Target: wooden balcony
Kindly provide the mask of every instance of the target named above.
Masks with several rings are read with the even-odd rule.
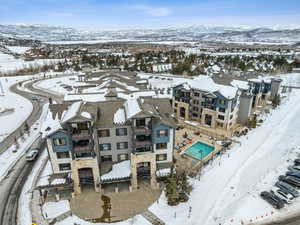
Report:
[[[91,136],[90,132],[87,130],[73,130],[72,135],[72,139],[76,140],[85,139],[89,139]]]

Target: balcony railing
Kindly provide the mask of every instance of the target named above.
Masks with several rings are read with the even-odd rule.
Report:
[[[152,130],[150,126],[135,126],[133,127],[134,133],[138,133],[149,134],[153,131]]]
[[[89,144],[87,145],[82,146],[78,145],[74,145],[73,148],[75,152],[87,152],[92,150],[92,145]]]
[[[72,138],[75,139],[90,138],[90,132],[87,130],[73,130],[72,134]]]
[[[135,145],[136,147],[143,146],[152,145],[152,142],[149,140],[140,141],[136,139],[135,140]]]

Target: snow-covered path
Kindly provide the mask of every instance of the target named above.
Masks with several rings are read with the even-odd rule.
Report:
[[[193,180],[194,189],[189,202],[175,207],[171,207],[167,206],[163,195],[159,204],[155,204],[149,208],[158,216],[169,224],[190,224],[213,225],[224,224],[225,221],[238,214],[243,213],[248,214],[243,216],[249,216],[249,212],[254,215],[262,210],[270,211],[271,207],[257,196],[262,188],[271,188],[272,184],[276,181],[277,173],[271,174],[278,170],[278,166],[284,163],[290,156],[291,149],[300,144],[300,122],[299,118],[300,112],[300,92],[296,90],[284,104],[279,109],[272,111],[273,116],[268,116],[262,126],[250,132],[246,137],[241,137],[242,146],[234,146],[228,153],[217,159],[210,165],[206,169],[200,180]],[[244,211],[239,213],[237,212],[247,199],[252,196],[256,196],[258,205],[248,204]],[[188,207],[192,205],[192,212],[190,218],[188,218]],[[265,180],[267,176],[270,180]]]

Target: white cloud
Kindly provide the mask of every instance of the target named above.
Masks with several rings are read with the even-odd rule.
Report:
[[[162,17],[171,15],[173,13],[171,9],[164,7],[154,7],[146,5],[135,5],[134,8],[144,12],[145,13],[152,16],[157,17]]]

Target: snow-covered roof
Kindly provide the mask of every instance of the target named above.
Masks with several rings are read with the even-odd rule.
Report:
[[[249,88],[248,82],[246,81],[237,80],[233,80],[231,83],[232,86],[242,90],[248,90]]]
[[[123,161],[119,163],[117,163],[112,165],[112,170],[108,173],[101,176],[101,180],[119,179],[122,178],[129,177],[131,174],[130,164],[130,160],[125,160],[127,161]]]
[[[125,112],[124,108],[120,108],[115,112],[114,117],[114,124],[124,124],[126,121]]]
[[[126,118],[129,119],[140,112],[141,112],[141,109],[138,102],[136,98],[131,98],[133,99],[128,99],[124,104],[125,111],[126,115]]]
[[[58,115],[55,119],[53,119],[52,114],[50,110],[48,110],[47,116],[46,120],[42,123],[41,130],[42,134],[42,138],[44,138],[57,131],[61,129],[62,128],[60,122],[58,118],[57,119]]]
[[[81,116],[87,118],[88,119],[92,119],[92,117],[90,113],[88,112],[83,112],[82,111]]]
[[[185,87],[185,89],[187,84],[190,88],[197,89],[203,91],[212,93],[218,91],[220,94],[229,99],[231,99],[235,97],[238,89],[234,87],[225,85],[216,84],[211,77],[207,76],[199,76],[191,80],[187,80],[187,81],[184,87]]]
[[[82,104],[81,100],[80,102],[76,102],[74,103],[70,106],[69,107],[65,114],[64,115],[62,119],[62,123],[64,123],[76,116]]]

